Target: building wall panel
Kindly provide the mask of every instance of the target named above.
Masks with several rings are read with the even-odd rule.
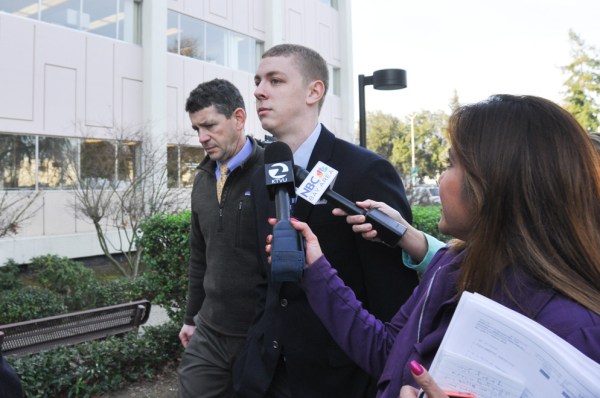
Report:
[[[109,128],[113,127],[114,115],[114,41],[103,38],[90,35],[86,40],[85,89],[85,123],[89,126],[104,127]]]
[[[182,140],[181,136],[184,128],[189,121],[186,122],[184,111],[185,101],[189,92],[186,92],[184,87],[184,63],[185,57],[173,54],[168,54],[167,59],[168,110],[167,112],[168,122],[168,139],[170,143],[178,143]]]
[[[142,106],[143,84],[141,80],[136,80],[128,78],[122,78],[122,111],[121,128],[126,130],[135,131],[145,128],[147,123],[151,123],[150,114],[146,120],[145,119],[142,110]]]
[[[140,85],[143,80],[142,49],[137,46],[126,43],[119,42],[115,44],[114,81],[114,118],[117,122],[116,129],[131,128],[139,128],[144,127],[145,119],[142,114],[143,98],[143,90]]]
[[[247,73],[241,72],[235,72],[234,75],[233,82],[242,94],[246,108],[247,117],[245,131],[247,135],[251,135],[260,139],[264,139],[264,137],[267,133],[262,127],[256,111],[256,100],[253,94],[255,89],[254,76]]]
[[[291,43],[301,43],[301,40],[304,35],[304,31],[305,27],[302,14],[300,10],[293,9],[289,9],[287,14],[287,21],[288,21],[285,38],[284,38],[286,42]]]
[[[235,4],[232,11],[232,29],[238,32],[242,33],[246,35],[250,35],[250,25],[253,14],[250,10],[251,10],[251,0],[235,0]]]
[[[44,77],[44,131],[49,134],[64,136],[74,136],[77,129],[77,70],[72,68],[47,64],[44,69],[45,70]]]
[[[199,19],[204,19],[205,12],[206,6],[206,0],[179,0],[183,2],[183,6],[184,7],[180,8],[181,12]]]
[[[233,5],[232,0],[205,0],[204,5],[205,6],[204,17],[206,21],[229,29],[233,29]]]
[[[0,15],[0,56],[1,60],[0,65],[0,117],[5,118],[32,121],[33,117],[34,62],[35,58],[34,44],[35,30],[34,25],[25,20]]]
[[[329,60],[333,59],[332,52],[331,28],[329,25],[322,23],[318,23],[317,28],[318,32],[317,37],[317,45],[319,53],[327,60],[331,63]]]
[[[72,205],[72,196],[60,191],[44,191],[44,209],[43,213],[44,217],[44,234],[48,235],[71,234],[75,233],[75,218],[71,210],[69,209],[69,205]]]
[[[252,9],[249,13],[252,17],[249,31],[248,34],[260,40],[265,40],[266,33],[265,12],[265,0],[251,0],[251,5]]]
[[[168,142],[173,143],[179,143],[178,132],[181,131],[180,121],[182,121],[181,115],[184,113],[185,104],[182,100],[182,97],[179,92],[179,88],[177,87],[167,86],[167,120],[168,138]]]

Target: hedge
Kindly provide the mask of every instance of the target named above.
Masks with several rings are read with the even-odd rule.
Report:
[[[64,313],[112,305],[133,301],[144,298],[152,300],[154,296],[153,291],[158,288],[151,286],[147,278],[142,276],[133,280],[118,279],[107,282],[101,282],[97,280],[93,271],[85,267],[82,263],[74,261],[66,257],[48,255],[33,258],[30,268],[33,272],[33,286],[23,286],[19,276],[19,267],[11,260],[7,261],[4,266],[0,267],[0,284],[3,288],[0,292],[0,300],[2,307],[0,314],[0,324],[6,324],[51,316]]]
[[[21,380],[28,398],[72,397],[90,397],[100,393],[122,389],[126,384],[145,378],[151,378],[158,374],[166,365],[180,357],[183,349],[178,337],[180,325],[170,322],[159,326],[146,327],[142,333],[133,331],[121,337],[110,337],[104,340],[90,342],[68,347],[58,347],[42,353],[19,357],[10,356],[5,358],[13,367]]]
[[[437,205],[430,206],[412,206],[413,220],[413,226],[418,229],[431,235],[444,242],[448,241],[453,238],[441,233],[438,228],[438,224],[440,217],[441,206]]]
[[[147,271],[146,275],[150,284],[157,290],[153,303],[163,306],[166,310],[169,318],[178,323],[182,324],[186,303],[190,246],[189,240],[191,221],[191,214],[188,210],[179,214],[173,215],[162,214],[149,217],[141,226],[142,233],[138,244],[144,248],[144,254],[142,260]]]
[[[144,246],[145,254],[142,260],[147,270],[147,274],[132,281],[118,280],[102,285],[86,271],[83,266],[68,259],[55,256],[42,256],[35,263],[42,287],[30,287],[5,291],[0,294],[0,300],[7,309],[4,314],[0,314],[0,324],[52,315],[70,310],[79,310],[78,306],[103,306],[155,295],[152,302],[165,307],[172,321],[157,327],[146,327],[144,333],[131,332],[123,337],[113,337],[69,347],[61,347],[42,353],[24,357],[9,357],[8,361],[12,364],[23,382],[28,397],[90,397],[97,394],[121,388],[127,383],[154,376],[170,361],[180,357],[182,349],[178,336],[186,301],[191,213],[187,211],[176,215],[157,215],[146,220],[141,227],[142,235],[138,244]],[[451,238],[440,233],[437,226],[440,215],[440,206],[413,206],[413,226],[443,241],[447,241]],[[15,277],[15,267],[0,271],[0,286],[18,286]]]

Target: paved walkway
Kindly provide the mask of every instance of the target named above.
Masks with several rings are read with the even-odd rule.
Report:
[[[150,315],[148,321],[142,326],[142,330],[146,326],[157,326],[166,322],[169,320],[165,309],[158,305],[151,305]]]
[[[118,391],[110,392],[100,396],[100,398],[177,398],[177,376],[175,367],[167,367],[163,372],[155,378],[150,380],[143,380],[129,385],[122,390]],[[166,311],[160,306],[156,305],[152,305],[150,312],[150,316],[147,322],[141,326],[141,329],[148,326],[156,326],[169,321]]]

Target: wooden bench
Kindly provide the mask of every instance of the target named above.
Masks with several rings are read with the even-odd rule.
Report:
[[[12,324],[0,325],[0,344],[2,353],[6,355],[36,353],[60,345],[70,345],[125,333],[145,323],[148,319],[151,307],[151,303],[147,300],[139,300],[139,301],[70,313]]]

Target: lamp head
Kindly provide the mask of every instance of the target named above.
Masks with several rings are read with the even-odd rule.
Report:
[[[402,69],[382,69],[374,72],[372,77],[373,79],[373,85],[374,89],[383,90],[392,90],[403,89],[407,87],[407,82],[406,71]]]

